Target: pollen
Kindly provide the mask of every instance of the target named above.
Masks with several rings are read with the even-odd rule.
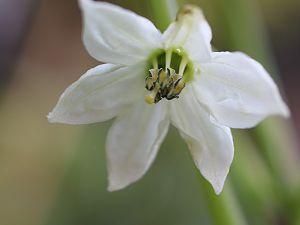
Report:
[[[149,104],[157,103],[164,98],[168,100],[179,98],[180,94],[186,85],[186,84],[191,78],[191,72],[193,72],[193,68],[191,64],[185,54],[183,54],[181,48],[176,50],[168,50],[162,53],[156,55],[151,59],[151,63],[152,67],[149,70],[147,75],[145,79],[145,88],[150,92],[145,97],[145,101]]]

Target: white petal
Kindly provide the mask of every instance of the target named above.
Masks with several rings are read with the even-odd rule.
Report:
[[[199,100],[207,105],[215,119],[223,125],[235,128],[246,128],[253,127],[267,116],[276,114],[285,116],[289,116],[289,111],[281,97],[278,88],[265,69],[259,63],[242,53],[236,52],[234,53],[224,52],[213,53],[213,58],[211,63],[207,63],[201,64],[200,71],[200,75],[193,84]]]
[[[118,66],[110,64],[103,64],[87,71],[81,78],[67,88],[61,96],[57,104],[53,110],[48,116],[49,121],[52,122],[74,124],[83,124],[104,121],[112,118],[118,114],[120,110],[137,99],[142,97],[144,88],[143,76],[144,68],[139,65],[127,67]]]
[[[165,47],[167,48],[182,47],[187,53],[190,59],[197,63],[209,61],[211,52],[211,47],[210,43],[212,36],[211,29],[204,16],[201,10],[194,6],[187,5],[183,9],[179,11],[176,21],[170,24],[170,25],[164,33],[163,35],[165,42]]]
[[[166,109],[164,104],[160,103],[153,105],[146,104],[144,100],[143,100],[135,104],[134,107],[118,117],[110,129],[107,139],[107,143],[106,145],[108,166],[109,180],[109,185],[108,190],[113,191],[121,189],[142,177],[148,169],[153,161],[162,142],[167,132],[169,123],[166,117]]]
[[[84,25],[83,40],[86,48],[91,55],[98,60],[104,62],[116,64],[130,65],[143,60],[146,60],[148,55],[155,49],[162,47],[162,35],[149,20],[121,7],[104,2],[98,2],[90,0],[79,0],[81,8],[83,12],[83,27]]]
[[[180,95],[179,99],[171,102],[171,115],[172,123],[179,129],[182,136],[186,140],[196,165],[202,174],[212,185],[217,195],[221,192],[232,161],[233,160],[234,150],[232,136],[229,128],[217,124],[210,120],[210,116],[204,107],[198,103],[190,86],[187,86],[185,92]]]

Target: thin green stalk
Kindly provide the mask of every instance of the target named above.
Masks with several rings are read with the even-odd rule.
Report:
[[[222,193],[218,196],[215,194],[211,186],[202,176],[196,168],[196,170],[198,179],[202,186],[206,200],[212,220],[213,224],[218,225],[222,224],[223,225],[248,225],[241,210],[241,208],[232,190],[231,185],[229,180],[227,180],[226,185]]]
[[[225,47],[231,50],[243,51],[260,61],[262,63],[273,73],[276,72],[267,36],[262,17],[256,0],[213,0],[220,22],[221,21],[224,34],[223,38]]]
[[[234,161],[229,175],[236,194],[242,207],[246,217],[250,224],[262,225],[269,224],[275,224],[276,218],[277,216],[273,212],[278,208],[278,196],[276,190],[274,190],[273,185],[274,180],[272,174],[260,154],[256,146],[246,131],[238,131],[234,130],[234,135],[236,152]],[[254,170],[260,172],[253,172]]]
[[[175,0],[149,0],[148,5],[149,3],[150,15],[150,16],[155,25],[162,31],[163,31],[167,28],[170,23],[174,18],[178,9],[178,8],[177,4]]]

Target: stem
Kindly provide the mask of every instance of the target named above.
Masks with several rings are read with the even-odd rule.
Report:
[[[153,57],[152,64],[154,69],[158,69],[158,62],[156,56],[154,59]]]
[[[221,20],[223,29],[226,31],[226,35],[223,37],[224,41],[224,45],[228,48],[232,50],[236,50],[245,52],[251,56],[255,58],[264,64],[267,68],[272,70],[272,74],[277,71],[273,59],[271,52],[269,43],[264,24],[262,15],[257,0],[213,0],[216,10],[218,10],[217,14],[222,18],[218,18]]]
[[[172,50],[167,50],[166,55],[166,56],[165,70],[167,70],[167,68],[170,68],[172,55]]]
[[[236,152],[234,162],[231,168],[230,176],[235,192],[238,197],[244,213],[250,224],[277,224],[275,223],[277,216],[272,212],[280,207],[278,194],[274,187],[274,180],[273,176],[261,155],[252,139],[249,136],[247,131],[234,131],[234,136]],[[260,171],[253,173],[255,167],[255,171]]]
[[[222,193],[218,196],[215,194],[211,186],[202,176],[196,168],[197,177],[202,185],[207,204],[209,207],[209,211],[214,224],[219,225],[219,224],[226,225],[247,225],[247,223],[242,212],[241,213],[240,207],[234,194],[231,188],[231,183],[227,179],[227,183]]]
[[[261,154],[262,154],[274,177],[278,182],[288,193],[294,189],[299,185],[299,178],[298,174],[299,168],[297,160],[296,151],[292,151],[295,149],[295,144],[293,138],[293,134],[289,122],[277,119],[270,119],[265,121],[260,125],[254,129],[250,132],[257,146],[262,150]]]
[[[186,57],[182,57],[182,59],[180,65],[178,74],[181,76],[183,76],[184,71],[188,62],[188,59]]]
[[[150,13],[151,18],[155,25],[162,31],[164,31],[168,26],[173,19],[174,15],[176,15],[176,13],[178,9],[177,4],[175,0],[149,0],[150,10],[151,10]]]

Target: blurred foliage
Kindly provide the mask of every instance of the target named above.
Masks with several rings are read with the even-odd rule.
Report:
[[[79,143],[75,157],[65,180],[58,204],[54,214],[49,224],[62,225],[70,224],[74,225],[89,224],[119,224],[121,221],[123,225],[144,224],[155,224],[159,225],[172,224],[197,224],[201,223],[210,224],[208,214],[199,184],[198,183],[192,160],[184,144],[175,129],[171,129],[164,143],[161,148],[156,161],[144,178],[132,185],[120,191],[111,193],[106,191],[107,184],[106,179],[105,155],[104,150],[105,134],[110,122],[105,125],[91,125],[87,127]]]

